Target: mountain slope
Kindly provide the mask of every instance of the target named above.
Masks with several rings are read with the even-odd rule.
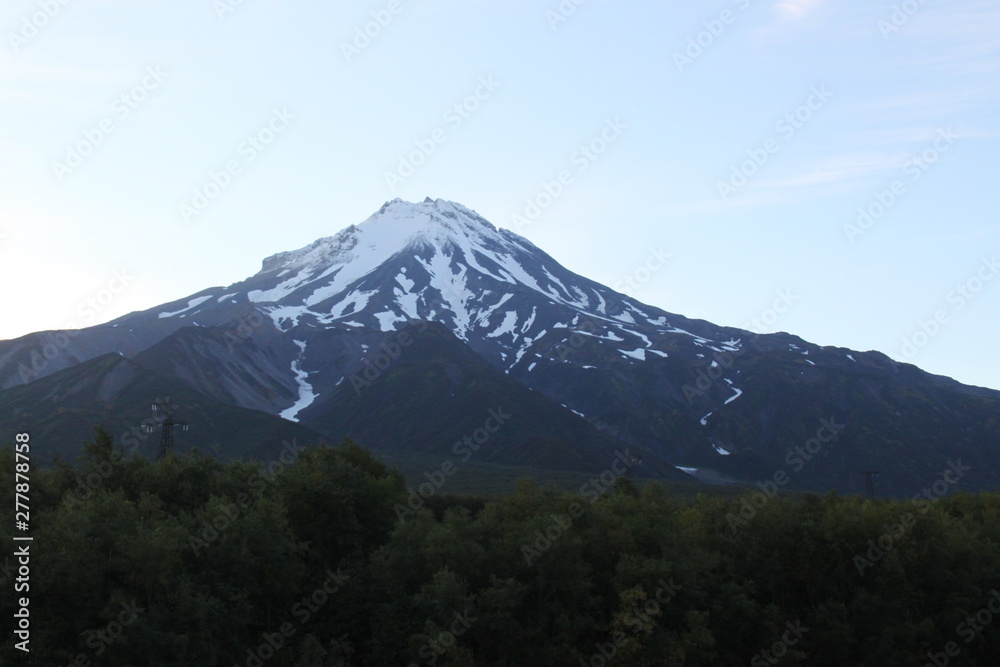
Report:
[[[418,452],[439,460],[451,458],[466,461],[474,456],[477,462],[536,467],[544,469],[601,473],[629,446],[596,430],[588,421],[496,371],[440,324],[412,325],[401,330],[399,336],[412,342],[398,358],[381,369],[372,365],[379,372],[355,375],[301,413],[303,423],[325,433],[344,433],[377,451]],[[690,478],[671,467],[655,461],[647,461],[641,472],[667,479],[683,480]]]
[[[332,442],[313,430],[266,413],[220,403],[193,390],[183,382],[159,375],[116,354],[108,354],[56,373],[36,382],[0,392],[0,414],[4,415],[0,436],[11,441],[15,432],[30,431],[37,460],[48,463],[57,455],[68,461],[75,460],[83,441],[91,436],[94,424],[104,424],[116,437],[116,443],[127,452],[154,458],[159,446],[159,427],[153,433],[144,433],[142,425],[156,425],[157,418],[150,408],[155,400],[168,400],[177,406],[176,417],[193,425],[188,431],[175,430],[175,449],[182,453],[193,448],[224,458],[255,458],[265,461],[274,461],[289,442],[303,446]]]
[[[881,469],[881,491],[908,496],[936,480],[951,457],[975,462],[975,468],[959,484],[968,488],[992,488],[1000,483],[1000,392],[962,385],[876,353],[816,346],[786,333],[763,335],[689,319],[639,302],[567,270],[525,238],[494,226],[461,204],[428,199],[421,203],[390,201],[367,220],[302,248],[269,256],[255,276],[76,333],[49,364],[30,376],[19,370],[40,343],[37,336],[0,342],[0,383],[9,388],[112,351],[221,402],[302,421],[332,435],[340,428],[383,447],[406,449],[419,440],[419,451],[438,457],[431,435],[457,433],[431,416],[442,404],[442,387],[486,385],[508,400],[516,386],[538,392],[566,414],[577,413],[594,429],[651,461],[667,462],[753,482],[790,467],[789,458],[831,418],[844,427],[796,472],[789,486],[822,490],[861,491],[864,470]],[[353,394],[351,382],[415,325],[406,354],[367,391]],[[586,444],[547,459],[544,448],[500,447],[496,455],[510,463],[532,459],[539,466],[588,457]],[[567,440],[554,426],[562,418],[531,422],[532,435]],[[451,403],[447,410],[480,411],[490,393],[467,390],[476,400]],[[445,342],[438,329],[421,323],[439,323],[457,340]],[[429,387],[424,395],[408,393],[409,384]]]

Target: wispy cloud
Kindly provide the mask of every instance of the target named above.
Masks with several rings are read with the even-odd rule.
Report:
[[[781,17],[788,19],[797,19],[801,18],[812,11],[824,1],[822,0],[777,0],[775,7]]]
[[[868,178],[874,174],[900,168],[907,157],[907,153],[859,153],[851,152],[827,157],[807,166],[797,168],[793,174],[769,180],[761,180],[758,184],[762,189],[804,188],[849,183]]]

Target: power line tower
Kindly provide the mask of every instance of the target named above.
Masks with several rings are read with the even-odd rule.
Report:
[[[868,498],[873,500],[875,497],[875,482],[880,474],[880,471],[876,471],[868,470],[870,471],[863,471],[866,478],[866,490]]]
[[[633,467],[637,464],[642,464],[642,456],[637,456],[625,454],[625,459],[628,466],[624,475],[626,479],[632,480]]]
[[[162,412],[163,417],[159,422],[161,433],[160,445],[157,453],[156,460],[160,460],[173,450],[174,443],[173,432],[173,426],[180,426],[182,431],[187,431],[189,427],[188,423],[173,418],[173,410],[178,407],[170,402],[169,397],[164,401],[157,400],[152,405],[152,410],[156,415]],[[150,433],[155,427],[148,425],[147,429]]]

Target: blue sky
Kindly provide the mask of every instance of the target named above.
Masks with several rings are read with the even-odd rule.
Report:
[[[93,324],[253,275],[266,255],[301,246],[369,217],[386,199],[440,197],[465,204],[496,224],[522,233],[568,268],[671,312],[761,331],[789,331],[813,342],[881,352],[969,383],[1000,388],[1000,266],[998,156],[1000,152],[1000,5],[991,0],[868,2],[729,0],[698,3],[446,0],[350,2],[254,0],[5,0],[0,27],[0,284],[6,285],[0,339],[44,329]]]

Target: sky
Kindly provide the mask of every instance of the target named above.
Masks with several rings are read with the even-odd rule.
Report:
[[[761,332],[787,331],[817,344],[876,351],[967,383],[1000,389],[1000,230],[1000,5],[993,0],[853,1],[814,0],[715,0],[695,3],[594,0],[384,0],[349,2],[270,0],[4,0],[0,23],[0,279],[3,290],[0,340],[36,331],[91,325],[254,275],[267,255],[297,248],[365,219],[389,199],[441,198],[461,202],[495,224],[521,233],[569,269],[670,312]]]

